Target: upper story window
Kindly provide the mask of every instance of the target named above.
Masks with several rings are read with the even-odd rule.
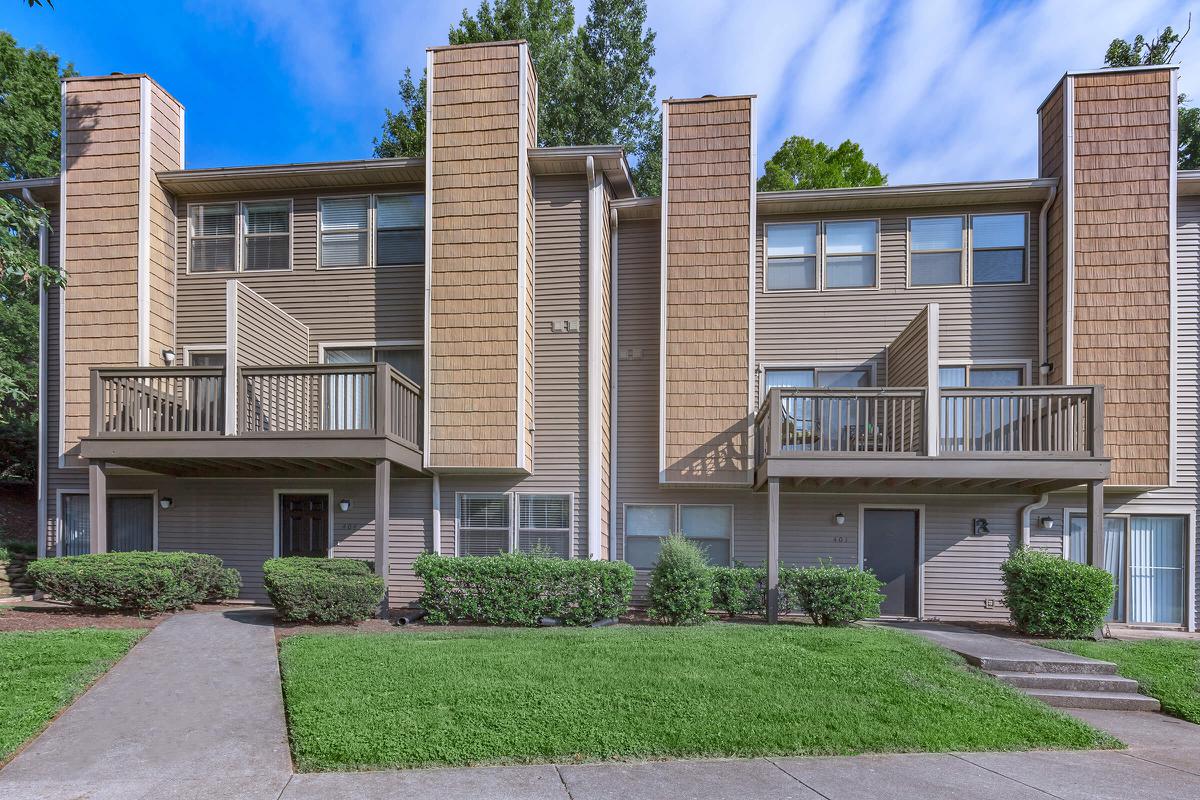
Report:
[[[424,263],[424,196],[420,194],[394,194],[352,197],[322,198],[319,202],[319,266],[323,268],[346,268],[350,267],[415,265]]]
[[[362,345],[323,348],[323,361],[327,364],[350,364],[387,363],[419,386],[423,381],[424,364],[423,359],[423,348],[419,345],[380,345],[364,344]]]
[[[939,367],[939,383],[942,388],[992,388],[1019,387],[1024,383],[1025,367],[1002,365],[998,366],[960,365],[950,365]]]
[[[827,289],[875,287],[877,280],[878,222],[873,220],[825,222],[825,269],[824,284]]]
[[[767,252],[765,286],[767,291],[794,290],[812,290],[817,288],[817,223],[798,223],[794,224],[775,224],[767,226]]]
[[[867,367],[846,368],[769,368],[764,370],[763,383],[764,392],[774,387],[791,388],[856,388],[873,386],[873,371]]]
[[[971,219],[972,263],[972,283],[979,284],[1023,283],[1026,279],[1026,238],[1027,214],[1006,214],[973,215]]]
[[[962,285],[963,279],[964,249],[963,245],[965,226],[963,216],[946,216],[940,217],[913,218],[909,220],[910,286],[929,286]]]
[[[291,200],[240,202],[190,205],[188,216],[188,270],[192,273],[231,271],[246,271],[289,270],[291,251]]]

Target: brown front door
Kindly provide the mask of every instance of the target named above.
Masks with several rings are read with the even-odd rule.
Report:
[[[280,496],[280,556],[292,556],[327,557],[329,546],[329,512],[328,495],[286,494]]]

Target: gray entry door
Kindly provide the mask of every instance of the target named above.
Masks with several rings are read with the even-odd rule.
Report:
[[[918,612],[918,511],[911,509],[866,509],[864,515],[863,546],[863,568],[872,571],[884,584],[885,599],[882,606],[882,614],[890,616],[903,616],[916,617]]]

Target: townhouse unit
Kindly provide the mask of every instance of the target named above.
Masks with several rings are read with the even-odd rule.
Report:
[[[368,558],[387,579],[391,606],[410,605],[422,590],[410,566],[420,552],[481,555],[536,550],[567,558],[624,559],[639,569],[639,598],[663,537],[675,530],[703,545],[712,563],[775,566],[830,561],[872,569],[886,582],[885,614],[938,619],[1005,620],[999,564],[1022,544],[1108,568],[1118,579],[1113,622],[1195,628],[1200,272],[1200,175],[1176,174],[1176,70],[1169,66],[1067,73],[1038,108],[1038,176],[1014,180],[758,193],[754,96],[664,101],[662,197],[637,197],[619,147],[537,147],[537,78],[523,41],[429,49],[425,158],[185,169],[183,105],[146,75],[65,79],[61,178],[12,182],[4,187],[50,209],[40,253],[67,273],[66,289],[46,289],[42,306],[40,526],[46,556],[137,549],[209,551],[243,572],[246,598],[263,599],[262,562],[279,554]]]

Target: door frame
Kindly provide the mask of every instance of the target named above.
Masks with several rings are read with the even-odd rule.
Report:
[[[106,493],[106,505],[108,498],[119,496],[150,496],[152,501],[153,551],[159,552],[159,489],[150,490],[131,490],[111,491]],[[57,558],[62,555],[63,503],[63,495],[89,495],[88,491],[80,491],[69,489],[60,488],[56,490],[54,523],[55,543],[54,554]]]
[[[870,509],[885,510],[912,510],[917,512],[917,619],[925,619],[925,521],[926,513],[924,504],[884,503],[859,503],[858,508],[858,568],[862,571],[864,562],[865,530],[865,512]]]
[[[286,488],[282,489],[275,489],[273,493],[273,558],[280,558],[281,538],[280,499],[282,495],[324,495],[327,499],[327,509],[328,521],[327,525],[328,537],[328,544],[327,557],[332,558],[335,546],[334,521],[334,491],[330,489],[315,489]]]

